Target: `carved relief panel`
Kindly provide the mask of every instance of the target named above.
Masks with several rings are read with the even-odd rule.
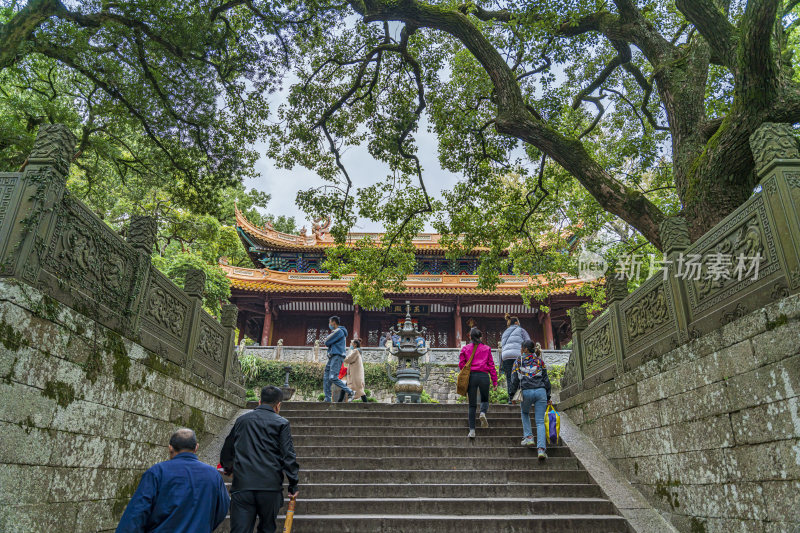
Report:
[[[675,306],[668,282],[661,275],[657,274],[649,279],[625,300],[620,307],[621,312],[623,341],[627,352],[638,350],[652,343],[677,331],[677,324],[675,320]]]
[[[168,346],[183,355],[176,357],[176,353],[170,354],[169,358],[178,362],[184,359],[188,344],[189,324],[191,320],[191,304],[189,298],[165,276],[154,268],[150,267],[149,283],[145,290],[142,306],[141,319],[143,333],[150,335],[159,341],[159,344]]]
[[[138,260],[135,252],[85,206],[69,194],[65,194],[63,200],[56,208],[57,216],[53,233],[47,248],[47,254],[42,266],[52,275],[72,288],[80,290],[84,299],[93,300],[105,307],[104,312],[123,317],[129,316],[137,272]]]
[[[759,195],[749,201],[741,207],[729,218],[709,232],[687,251],[687,254],[698,254],[703,260],[699,275],[686,281],[689,304],[694,317],[718,305],[741,291],[778,271],[780,267],[778,260],[775,239],[768,222],[763,198]],[[730,259],[726,275],[714,270],[714,259],[723,257]],[[741,258],[757,258],[757,276],[753,262],[740,267]],[[747,269],[741,276],[736,268]]]

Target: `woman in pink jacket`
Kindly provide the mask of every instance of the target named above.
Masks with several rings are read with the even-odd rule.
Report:
[[[477,407],[477,394],[480,390],[481,399],[480,420],[483,428],[488,428],[488,422],[486,418],[489,402],[489,396],[490,376],[493,387],[497,388],[497,374],[491,350],[488,346],[481,342],[482,332],[476,328],[472,328],[470,332],[471,343],[463,347],[460,354],[459,369],[463,369],[472,356],[471,370],[468,389],[469,417],[469,438],[475,438],[476,411]]]

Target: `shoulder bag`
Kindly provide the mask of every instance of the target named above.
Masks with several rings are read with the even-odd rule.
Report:
[[[471,370],[471,364],[477,349],[477,345],[473,344],[473,350],[471,356],[462,369],[458,372],[456,383],[456,392],[462,396],[466,396],[468,389]]]

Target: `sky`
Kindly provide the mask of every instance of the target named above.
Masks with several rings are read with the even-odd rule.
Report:
[[[266,145],[256,145],[260,158],[256,164],[256,170],[261,174],[258,178],[246,180],[245,186],[272,194],[272,198],[268,207],[270,213],[276,215],[294,216],[298,227],[312,227],[306,216],[294,203],[298,191],[318,186],[325,183],[316,173],[298,165],[291,170],[276,167],[273,161],[265,155]],[[440,197],[440,192],[453,187],[459,176],[441,168],[438,159],[438,140],[436,134],[428,131],[428,121],[423,117],[418,132],[413,134],[420,148],[418,153],[423,169],[423,176],[428,192],[436,197]],[[372,158],[365,145],[346,148],[342,156],[343,163],[353,181],[355,188],[363,187],[384,179],[390,173],[387,165]],[[361,219],[352,231],[380,232],[383,228],[373,222]],[[285,90],[275,93],[271,106],[272,113],[276,112],[278,107],[285,102],[289,84]],[[426,231],[432,231],[430,227]]]

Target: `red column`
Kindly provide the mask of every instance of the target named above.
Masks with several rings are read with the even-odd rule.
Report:
[[[359,305],[354,305],[353,330],[352,334],[354,339],[355,338],[361,339],[361,309]]]
[[[263,324],[261,342],[261,346],[269,346],[271,333],[272,319],[271,308],[269,299],[265,298],[264,306],[265,310],[265,314]]]
[[[549,312],[544,315],[542,323],[543,330],[544,336],[544,349],[554,349],[554,340],[551,317]]]

